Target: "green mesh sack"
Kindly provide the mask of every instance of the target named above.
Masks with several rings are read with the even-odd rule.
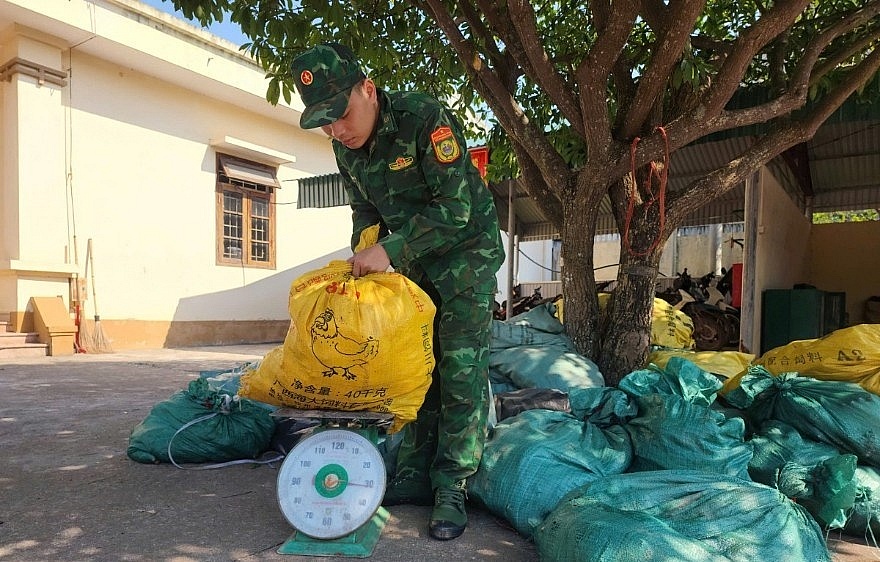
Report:
[[[847,514],[847,519],[842,532],[852,536],[865,538],[869,543],[876,546],[880,535],[880,471],[872,467],[864,466],[858,466],[856,470],[857,490],[853,506]]]
[[[568,562],[577,561],[600,562],[729,562],[729,560],[700,541],[684,535],[657,518],[641,512],[627,511],[597,502],[583,503],[573,500],[561,506],[549,516],[539,530],[536,539],[541,562]],[[576,520],[578,527],[571,525]]]
[[[785,422],[796,428],[800,434],[812,440],[834,446],[841,453],[855,454],[861,463],[880,467],[880,434],[877,430],[877,421],[880,417],[880,397],[871,393],[854,383],[820,380],[808,377],[801,377],[796,373],[783,373],[774,377],[761,366],[751,367],[739,386],[724,397],[735,406],[746,409],[748,415],[755,425],[771,419]]]
[[[749,464],[749,473],[754,481],[775,487],[788,497],[795,499],[802,505],[826,528],[835,529],[843,527],[856,499],[858,483],[856,472],[857,458],[853,455],[840,455],[834,447],[802,438],[796,429],[783,422],[771,420],[764,423],[760,431],[751,438],[754,454]]]
[[[224,462],[234,460],[255,458],[268,448],[275,428],[275,422],[268,409],[259,403],[248,399],[233,400],[229,394],[211,388],[206,377],[191,380],[186,390],[178,391],[169,398],[155,405],[145,419],[132,430],[126,454],[133,460],[142,463],[172,462],[169,456],[169,444],[174,463]]]
[[[830,562],[822,531],[807,511],[773,488],[732,477],[691,470],[671,470],[614,475],[586,484],[565,496],[533,534],[541,562],[616,562],[644,560],[654,562],[747,562],[762,561],[785,562]]]
[[[638,415],[638,408],[634,401],[625,393],[615,388],[609,387],[600,387],[598,388],[574,389],[568,393],[571,412],[576,417],[595,424],[601,427],[606,427],[623,424]]]
[[[633,449],[633,460],[629,472],[671,469],[686,469],[697,467],[710,472],[748,479],[748,464],[752,454],[752,446],[744,440],[745,424],[741,418],[728,418],[711,407],[721,385],[720,381],[691,362],[679,357],[672,357],[664,371],[655,367],[634,372],[626,376],[619,385],[619,389],[634,397],[640,413],[624,425],[631,438]]]
[[[667,396],[677,396],[689,402],[709,407],[714,403],[718,392],[724,386],[719,379],[683,357],[671,357],[663,369],[651,364],[648,368],[635,371],[624,377],[618,385],[619,389],[634,397],[645,396],[656,394]]]
[[[556,389],[565,392],[578,388],[601,387],[605,385],[604,378],[595,363],[577,352],[572,342],[564,332],[563,324],[552,314],[555,307],[552,303],[545,303],[507,321],[493,321],[490,344],[489,371],[494,393],[499,393],[515,389],[534,388]]]
[[[628,466],[631,456],[629,441],[624,430],[618,426],[601,429],[595,425],[584,422],[565,412],[537,409],[523,412],[498,424],[494,427],[486,444],[479,469],[468,481],[469,497],[484,505],[488,510],[510,522],[521,534],[530,538],[534,529],[566,493],[585,483],[610,474],[620,473]]]
[[[748,469],[754,481],[774,486],[787,462],[809,465],[836,458],[840,455],[833,446],[803,438],[797,430],[784,422],[769,419],[751,439],[754,446],[754,455]],[[873,467],[856,465],[852,479],[856,490],[848,508],[845,501],[837,505],[843,512],[845,520],[842,530],[846,534],[864,538],[874,545],[880,533],[880,473]],[[815,498],[805,501],[801,499],[796,500],[803,505],[823,524],[823,516],[818,514],[818,507],[824,506],[829,509],[837,503],[836,495],[832,494],[830,500],[816,505]],[[849,493],[845,486],[839,484],[847,479],[828,482],[817,481],[817,475],[813,474],[812,496],[822,491],[836,488]],[[825,520],[838,518],[838,513],[824,516]],[[784,490],[780,487],[783,493],[797,493],[797,490]],[[844,470],[848,471],[850,466],[845,466]],[[843,457],[854,457],[850,454]]]
[[[853,455],[840,455],[806,465],[795,463],[786,463],[780,470],[775,487],[783,494],[796,501],[811,513],[819,524],[828,529],[838,529],[843,527],[856,498],[857,484],[855,475],[857,458]]]
[[[722,414],[705,406],[688,402],[681,398],[673,396],[650,395],[638,398],[640,415],[630,421],[624,426],[630,436],[633,450],[633,460],[629,472],[674,469],[685,469],[697,467],[714,473],[748,479],[748,463],[752,456],[752,445],[744,440],[745,425],[740,418],[727,418]]]
[[[565,332],[563,324],[554,316],[555,306],[551,303],[545,303],[505,321],[493,320],[492,327],[490,349],[495,350],[521,346],[564,345],[573,349],[573,345]]]
[[[778,473],[785,464],[791,462],[807,465],[840,455],[839,451],[833,446],[804,438],[797,429],[787,423],[777,420],[766,420],[750,439],[754,453],[749,463],[749,473],[754,481],[773,486]]]

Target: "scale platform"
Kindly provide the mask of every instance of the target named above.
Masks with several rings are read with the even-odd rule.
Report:
[[[332,425],[365,426],[374,426],[378,428],[385,428],[391,425],[394,418],[394,414],[368,411],[346,411],[311,409],[298,409],[286,407],[281,407],[271,413],[271,417],[305,420],[317,420],[322,424]]]
[[[330,540],[314,538],[295,530],[293,534],[276,550],[278,554],[362,558],[367,558],[371,556],[383,529],[390,515],[386,509],[380,506],[370,520],[354,531],[340,538]]]
[[[318,421],[318,425],[287,454],[278,474],[277,497],[282,513],[296,531],[278,548],[277,553],[316,556],[336,556],[365,558],[371,555],[390,514],[380,505],[385,492],[386,474],[384,461],[377,447],[379,430],[391,425],[394,415],[383,413],[281,408],[272,413],[273,417]]]

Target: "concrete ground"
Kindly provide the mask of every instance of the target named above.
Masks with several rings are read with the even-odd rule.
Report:
[[[350,558],[282,555],[275,551],[292,531],[280,511],[275,495],[277,470],[267,465],[239,465],[213,470],[182,470],[170,465],[146,465],[133,462],[126,455],[129,434],[157,402],[184,388],[202,370],[228,369],[262,356],[277,344],[122,352],[109,354],[0,360],[0,562],[95,561],[278,561],[319,560],[334,562]],[[488,561],[521,562],[538,560],[535,546],[494,515],[470,507],[470,525],[461,538],[443,543],[427,535],[428,507],[400,506],[389,509],[391,516],[372,555],[376,562]],[[880,561],[880,551],[850,537],[835,535],[828,538],[834,562]]]

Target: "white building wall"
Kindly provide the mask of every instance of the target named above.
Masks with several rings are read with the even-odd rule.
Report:
[[[720,232],[723,225],[713,225],[708,227],[683,229],[675,232],[665,244],[659,267],[658,290],[671,286],[673,279],[686,268],[693,279],[711,272],[720,275],[722,267],[730,268],[733,263],[741,263],[743,259],[742,246],[730,242],[732,238],[743,240],[742,232]],[[593,246],[596,282],[616,280],[620,261],[621,243],[619,235],[600,235],[595,238]],[[548,241],[535,241],[521,244],[521,252],[531,257],[540,256],[545,267],[537,266],[520,255],[518,282],[531,285],[549,281],[552,243]],[[499,279],[506,281],[506,271],[499,272]],[[501,289],[506,286],[500,282]]]
[[[0,310],[22,310],[35,291],[51,291],[36,294],[52,296],[68,294],[68,278],[72,269],[65,264],[64,241],[65,210],[64,167],[64,112],[62,86],[55,81],[38,79],[10,71],[5,80],[0,81],[2,157],[0,176],[0,196],[2,224],[0,228]],[[60,50],[50,42],[52,38],[16,24],[0,30],[0,60],[13,64],[18,60],[52,69],[60,69]],[[22,272],[16,277],[7,273],[13,269]]]
[[[81,244],[92,237],[100,286],[106,296],[100,300],[102,314],[110,318],[209,320],[229,318],[232,308],[237,319],[286,318],[286,286],[279,302],[256,300],[245,307],[221,306],[207,298],[204,305],[178,310],[179,299],[242,287],[346,246],[349,235],[344,229],[326,228],[338,218],[348,222],[349,212],[329,209],[319,213],[296,209],[296,178],[315,172],[336,169],[328,143],[317,142],[314,134],[159,81],[146,75],[78,53],[72,60],[72,172],[77,235]],[[279,177],[283,187],[276,193],[276,271],[216,265],[216,151],[211,142],[230,137],[294,156],[296,161],[280,166]]]
[[[337,171],[330,144],[323,133],[299,129],[300,99],[272,106],[264,99],[268,82],[261,67],[229,43],[134,0],[0,0],[0,65],[19,59],[49,68],[65,77],[62,84],[50,84],[16,69],[0,85],[0,145],[3,149],[0,173],[0,314],[24,311],[32,296],[60,296],[70,305],[70,277],[86,275],[86,240],[93,242],[95,284],[88,289],[85,317],[99,314],[111,329],[145,334],[136,345],[158,341],[169,322],[194,322],[193,330],[208,329],[209,321],[288,321],[287,302],[290,283],[301,274],[349,254],[350,209],[296,209],[297,179]],[[282,188],[276,192],[276,268],[264,269],[216,264],[216,155],[218,151],[277,166]],[[95,290],[100,310],[94,311]]]
[[[18,164],[16,181],[26,196],[19,196],[17,212],[19,217],[17,246],[12,250],[24,261],[41,263],[64,262],[63,244],[53,248],[50,241],[63,242],[65,232],[54,229],[46,229],[46,225],[63,225],[65,221],[64,206],[64,161],[57,158],[64,155],[64,111],[61,88],[50,84],[33,85],[33,80],[18,75],[8,84],[15,92],[17,132],[15,140]],[[13,42],[18,56],[48,66],[58,68],[60,56],[56,47],[28,37],[19,35]],[[38,215],[41,220],[24,220]]]
[[[751,349],[757,352],[761,339],[761,313],[763,305],[762,292],[766,289],[784,288],[789,289],[796,283],[802,283],[809,279],[809,242],[812,223],[793,202],[772,174],[763,171],[760,175],[757,208],[757,216],[753,223],[755,231],[754,264],[754,304],[753,309]]]

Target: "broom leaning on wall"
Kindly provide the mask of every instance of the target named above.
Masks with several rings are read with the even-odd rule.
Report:
[[[75,347],[76,353],[86,353],[88,345],[94,346],[94,336],[89,326],[84,317],[84,301],[87,291],[84,284],[89,272],[88,261],[86,260],[84,277],[80,278],[78,272],[75,278],[75,296],[76,300],[75,315],[75,323],[77,327],[77,335],[75,341]],[[78,269],[79,265],[77,236],[73,234],[74,262]]]
[[[90,280],[92,289],[93,305],[95,310],[93,331],[87,328],[83,330],[88,321],[83,320],[80,327],[80,346],[88,353],[112,353],[113,351],[110,341],[105,335],[102,327],[98,310],[95,282],[94,253],[92,239],[87,240],[86,272],[86,276],[91,275]]]

